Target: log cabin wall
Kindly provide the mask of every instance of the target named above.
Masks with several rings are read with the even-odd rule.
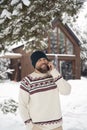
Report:
[[[15,70],[11,76],[11,79],[17,81],[19,81],[33,71],[34,69],[31,63],[30,58],[30,54],[25,52],[23,49],[23,46],[21,46],[12,50],[16,53],[21,53],[22,55],[22,57],[17,59],[12,59],[11,62],[10,68],[15,69]]]

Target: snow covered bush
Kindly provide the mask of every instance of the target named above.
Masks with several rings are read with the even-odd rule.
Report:
[[[0,102],[0,110],[5,114],[10,113],[14,113],[15,114],[17,110],[18,106],[18,103],[12,99],[8,99],[4,100],[1,104]]]
[[[10,63],[10,60],[5,58],[0,58],[0,79],[7,79],[8,77],[7,71]]]

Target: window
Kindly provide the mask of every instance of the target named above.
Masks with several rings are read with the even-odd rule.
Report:
[[[61,54],[65,54],[66,50],[65,52],[66,49],[65,48],[65,39],[64,34],[60,29],[59,38],[59,53]]]
[[[56,55],[56,53],[63,54],[73,54],[74,50],[73,52],[74,49],[73,44],[71,42],[62,31],[60,28],[56,27],[55,29],[51,31],[49,35],[50,35],[50,47],[51,53],[55,53]]]
[[[73,54],[74,50],[73,52],[74,48],[73,50],[73,44],[69,41],[71,40],[67,39],[67,54]]]

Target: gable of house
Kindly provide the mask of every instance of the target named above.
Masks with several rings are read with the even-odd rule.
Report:
[[[64,25],[60,20],[56,19],[52,22],[53,31],[52,29],[52,31],[49,35],[48,33],[49,38],[48,36],[48,48],[47,52],[50,58],[55,60],[53,61],[55,62],[56,61],[57,64],[56,65],[58,69],[66,79],[72,78],[76,79],[80,78],[81,74],[80,69],[80,40],[78,38],[67,24]]]

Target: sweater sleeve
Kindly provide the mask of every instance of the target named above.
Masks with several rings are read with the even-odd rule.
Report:
[[[66,95],[70,94],[71,90],[71,85],[64,79],[63,78],[60,74],[56,69],[52,69],[54,70],[50,70],[52,71],[50,72],[53,77],[56,84],[60,93],[61,94]]]
[[[29,101],[29,92],[27,83],[25,81],[21,81],[19,92],[19,99],[18,97],[19,101],[19,110],[20,116],[21,116],[23,120],[27,127],[28,126],[30,129],[32,126],[32,124],[29,112],[29,107],[28,109]]]

